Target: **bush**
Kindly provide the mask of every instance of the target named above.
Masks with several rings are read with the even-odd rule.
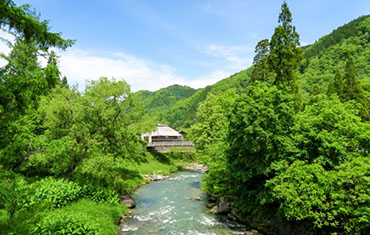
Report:
[[[185,162],[191,161],[195,161],[197,158],[195,151],[191,151],[187,152],[185,151],[183,152],[181,148],[175,148],[170,151],[171,152],[165,153],[163,154],[166,155],[167,155],[169,159],[178,160],[187,161]]]
[[[330,171],[326,171],[320,164],[307,164],[301,161],[296,161],[282,173],[271,180],[267,181],[267,186],[271,187],[273,196],[279,201],[280,209],[286,218],[290,220],[299,220],[308,221],[317,227],[332,232],[354,234],[366,234],[370,229],[370,157],[356,156],[348,156],[348,160]]]
[[[116,223],[122,214],[126,213],[127,208],[122,205],[116,204],[118,205],[113,206],[103,203],[96,203],[90,200],[84,199],[76,202],[69,206],[54,210],[49,213],[37,223],[32,233],[33,234],[43,235],[56,234],[82,234],[117,235],[117,230]]]
[[[50,177],[41,180],[34,183],[29,186],[30,190],[34,192],[24,199],[24,203],[25,207],[40,203],[48,203],[54,207],[59,208],[79,199],[81,195],[81,187],[77,184],[71,181],[66,180],[62,179],[55,179]]]
[[[87,184],[83,184],[81,191],[82,198],[83,197],[87,198],[95,202],[104,203],[102,202],[112,205],[117,204],[119,201],[119,196],[117,192],[115,190],[107,188],[102,187],[98,185],[94,185],[91,183],[85,183]]]

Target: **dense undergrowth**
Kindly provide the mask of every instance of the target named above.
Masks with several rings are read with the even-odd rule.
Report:
[[[24,175],[8,170],[1,169],[0,182],[1,209],[0,210],[0,226],[1,234],[117,234],[117,224],[121,216],[127,213],[127,208],[119,203],[121,194],[131,194],[138,186],[149,182],[142,175],[160,174],[167,175],[173,172],[180,170],[189,162],[194,161],[194,154],[190,153],[183,154],[175,152],[169,153],[146,153],[146,157],[144,161],[139,164],[131,162],[122,174],[125,177],[123,181],[122,190],[119,191],[111,185],[102,185],[92,181],[84,180],[68,179],[50,176],[46,177],[25,177]]]

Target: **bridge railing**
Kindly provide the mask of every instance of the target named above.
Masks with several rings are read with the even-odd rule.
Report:
[[[160,142],[154,142],[148,143],[147,147],[158,147],[167,146],[171,146],[176,147],[174,146],[183,147],[185,146],[194,147],[194,145],[192,141],[162,141]]]

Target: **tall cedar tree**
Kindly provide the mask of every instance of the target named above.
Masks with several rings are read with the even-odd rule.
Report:
[[[330,83],[328,87],[327,95],[331,95],[335,94],[339,97],[342,97],[343,89],[343,79],[340,71],[338,67],[333,81],[331,82]]]
[[[344,87],[343,92],[344,100],[348,101],[349,100],[355,100],[361,96],[362,92],[358,78],[357,70],[356,69],[353,58],[351,55],[349,55],[346,64],[344,78]]]
[[[268,68],[267,65],[267,58],[269,54],[270,50],[270,44],[268,40],[269,39],[264,39],[260,41],[259,41],[256,46],[255,51],[256,54],[253,61],[254,66],[252,74],[251,73],[250,83],[252,83],[257,80],[262,81],[267,81]]]
[[[286,2],[284,2],[281,8],[281,11],[278,22],[281,24],[276,27],[273,35],[270,42],[270,53],[268,57],[268,64],[272,70],[277,74],[274,81],[274,85],[276,85],[281,89],[286,90],[293,93],[298,93],[298,89],[294,73],[299,63],[302,58],[302,50],[303,49],[296,47],[300,45],[299,39],[299,35],[296,31],[295,26],[292,25],[292,15],[288,7]]]
[[[344,78],[343,90],[342,95],[343,93],[342,97],[343,101],[354,100],[362,105],[362,107],[360,111],[360,115],[363,120],[365,121],[369,121],[370,119],[370,100],[365,96],[363,91],[360,85],[356,68],[354,62],[353,57],[349,54],[346,64]]]

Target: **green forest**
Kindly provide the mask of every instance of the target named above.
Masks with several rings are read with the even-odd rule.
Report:
[[[256,217],[268,227],[272,220],[301,227],[312,234],[367,234],[370,229],[370,16],[362,16],[324,36],[312,45],[300,46],[299,35],[292,21],[292,15],[286,3],[282,4],[276,27],[270,38],[261,40],[255,47],[255,55],[252,66],[212,85],[197,90],[186,86],[174,85],[154,92],[146,91],[131,92],[129,84],[124,81],[103,77],[88,82],[83,92],[68,84],[68,77],[61,77],[56,49],[68,50],[76,41],[63,38],[60,33],[51,33],[48,21],[40,21],[39,17],[28,5],[18,6],[11,1],[0,1],[0,23],[2,30],[14,35],[15,42],[5,41],[11,48],[10,55],[0,54],[7,63],[0,71],[0,234],[117,234],[117,225],[121,216],[127,213],[127,208],[120,204],[120,196],[131,193],[139,186],[148,182],[142,175],[155,173],[168,174],[182,169],[188,162],[198,161],[208,166],[201,183],[202,190],[212,197],[232,201],[245,217]],[[196,145],[196,152],[159,154],[147,152],[145,142],[140,139],[141,134],[155,129],[155,123],[165,123],[178,130],[185,130]],[[41,66],[38,60],[40,56],[47,60],[47,66]]]

